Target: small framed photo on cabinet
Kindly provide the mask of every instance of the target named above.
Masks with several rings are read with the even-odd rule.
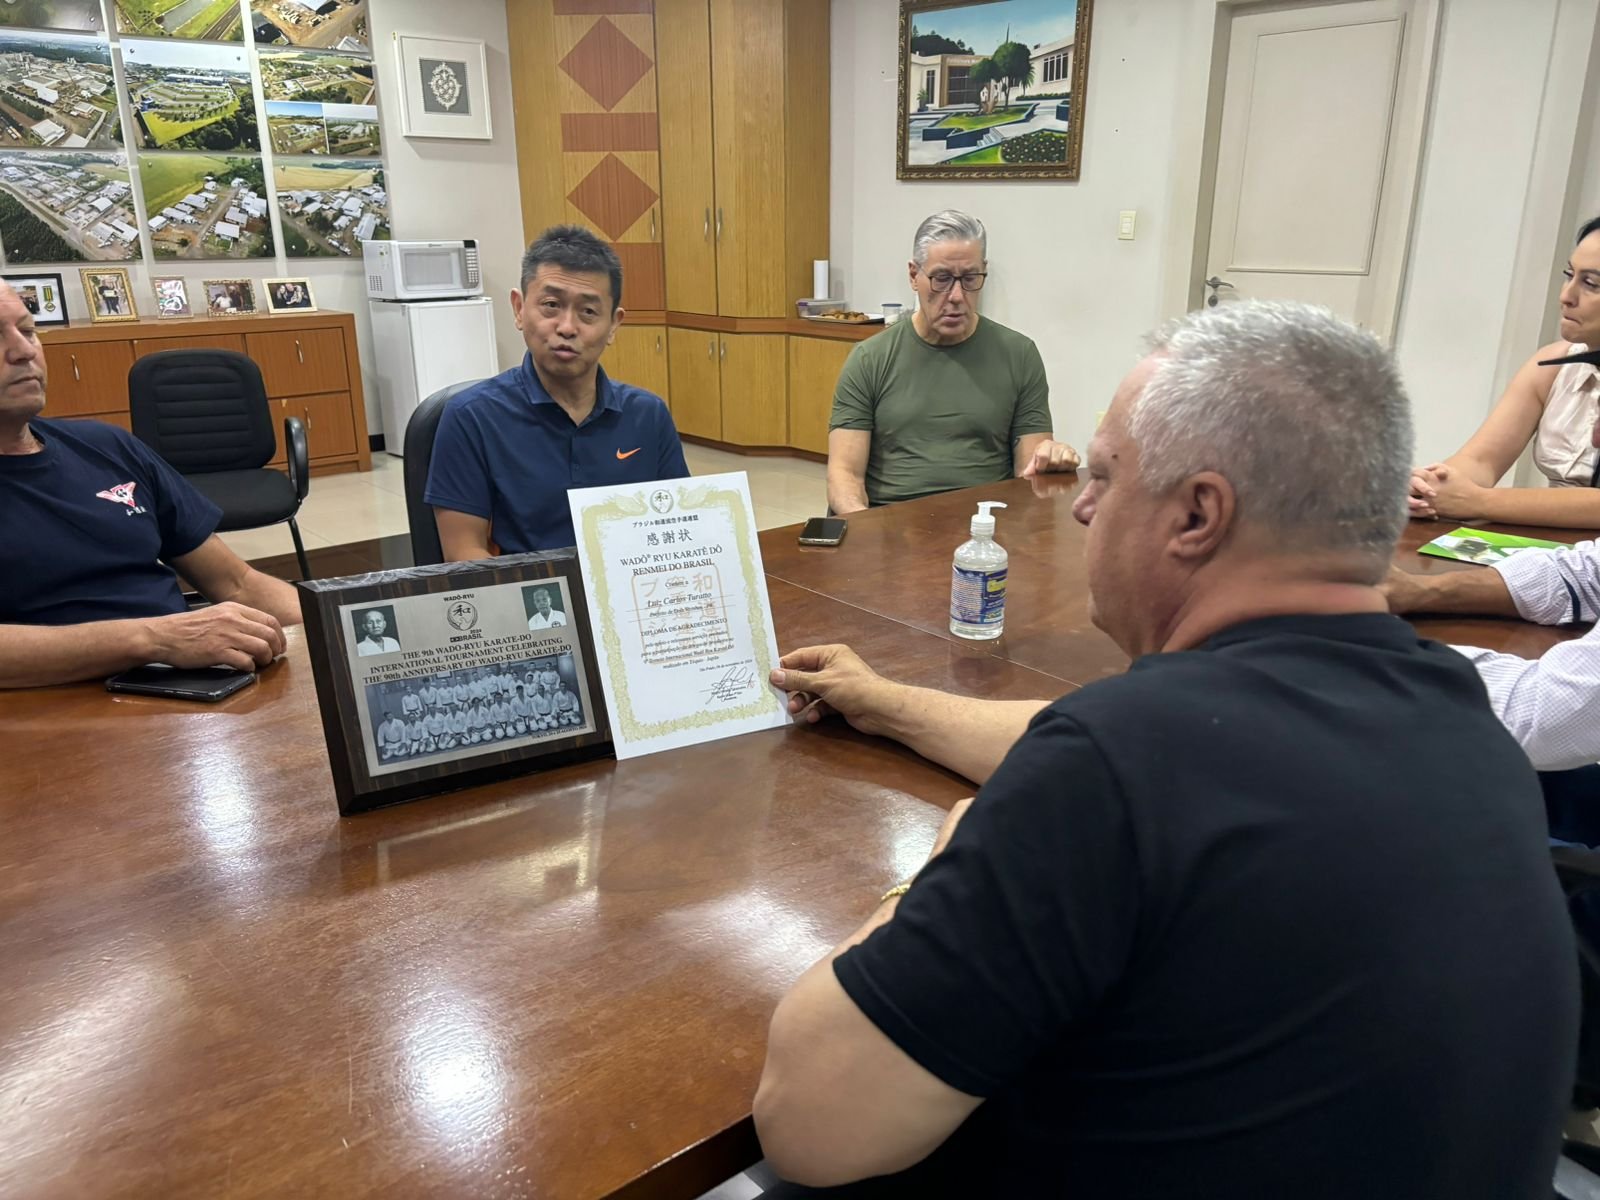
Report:
[[[86,297],[89,303],[93,323],[134,321],[139,319],[133,298],[128,272],[125,268],[96,267],[80,269]]]
[[[6,274],[0,276],[10,285],[34,318],[36,327],[61,326],[67,325],[69,320],[66,306],[62,276],[58,274]]]
[[[152,280],[157,309],[157,317],[162,318],[189,317],[193,315],[187,292],[187,281],[180,277],[159,277]]]
[[[263,280],[266,291],[268,311],[272,313],[303,312],[317,312],[309,278],[279,278]]]
[[[255,314],[259,312],[253,280],[246,278],[205,280],[201,283],[205,295],[207,314],[217,317],[231,317]]]

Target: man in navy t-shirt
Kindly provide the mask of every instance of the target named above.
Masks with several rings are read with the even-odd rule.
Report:
[[[1154,352],[1127,377],[1092,442],[1074,514],[1084,525],[1091,618],[1135,659],[1128,671],[1048,703],[978,701],[889,683],[839,645],[792,652],[773,675],[795,711],[839,711],[861,731],[892,736],[982,786],[952,811],[916,879],[889,891],[863,927],[799,980],[775,1012],[754,1117],[769,1163],[796,1184],[855,1197],[999,1196],[1211,1200],[1251,1197],[1530,1200],[1547,1197],[1575,1063],[1578,994],[1572,931],[1550,863],[1539,787],[1524,754],[1494,716],[1470,662],[1388,614],[1379,588],[1406,514],[1413,434],[1397,367],[1378,341],[1307,305],[1237,304],[1190,316],[1157,336]],[[769,1197],[813,1194],[784,1184]]]
[[[455,396],[448,404],[437,433],[425,498],[434,508],[444,559],[459,561],[575,545],[567,489],[682,478],[689,474],[675,426],[663,400],[647,391],[610,380],[598,363],[626,314],[621,306],[622,269],[616,253],[591,232],[573,225],[547,229],[523,257],[520,288],[511,292],[511,307],[529,350],[521,365]]]
[[[300,622],[299,603],[292,586],[249,568],[213,534],[221,513],[150,449],[120,428],[88,420],[45,420],[46,364],[31,314],[12,288],[0,283],[0,603],[0,687],[38,686],[101,676],[153,661],[186,668],[220,664],[248,670],[265,665],[284,650],[283,626]],[[187,611],[176,571],[214,602],[211,607]]]

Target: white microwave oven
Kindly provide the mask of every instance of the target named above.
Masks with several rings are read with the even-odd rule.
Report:
[[[422,300],[467,297],[482,294],[482,285],[477,244],[475,240],[430,242],[371,240],[362,243],[369,298],[388,300]]]

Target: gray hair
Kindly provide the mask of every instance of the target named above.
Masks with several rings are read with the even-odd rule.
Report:
[[[981,255],[986,259],[987,255],[986,231],[982,222],[975,217],[958,210],[951,209],[936,213],[926,218],[919,226],[914,236],[913,249],[913,260],[919,268],[925,266],[929,249],[936,243],[951,241],[975,241],[979,243]]]
[[[1138,446],[1142,483],[1162,493],[1199,471],[1221,472],[1235,488],[1241,517],[1308,540],[1307,550],[1362,550],[1387,560],[1408,517],[1407,496],[1414,444],[1410,407],[1394,357],[1375,337],[1352,326],[1324,308],[1290,302],[1236,302],[1179,318],[1150,336],[1150,349],[1158,356],[1155,370],[1132,409],[1128,430]]]

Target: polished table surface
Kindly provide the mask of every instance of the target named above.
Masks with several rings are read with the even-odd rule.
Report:
[[[585,764],[339,820],[304,646],[292,630],[289,654],[253,687],[214,707],[106,693],[98,684],[0,695],[0,1196],[257,1197],[275,1196],[693,1197],[755,1158],[749,1111],[771,1011],[789,983],[872,910],[880,893],[921,865],[942,813],[971,787],[897,747],[837,724],[763,733],[630,761]],[[780,645],[846,641],[892,677],[972,695],[1045,699],[1123,668],[1126,658],[1088,622],[1081,530],[1069,517],[1076,478],[1018,481],[856,515],[840,548],[799,548],[793,527],[761,535]],[[997,536],[1012,556],[1006,632],[996,643],[965,643],[946,630],[950,556],[979,498],[1004,499]],[[1508,621],[1418,622],[1429,634],[1533,655],[1565,634]],[[1414,526],[1399,561],[1410,570],[1468,569],[1409,552],[1446,526]]]

